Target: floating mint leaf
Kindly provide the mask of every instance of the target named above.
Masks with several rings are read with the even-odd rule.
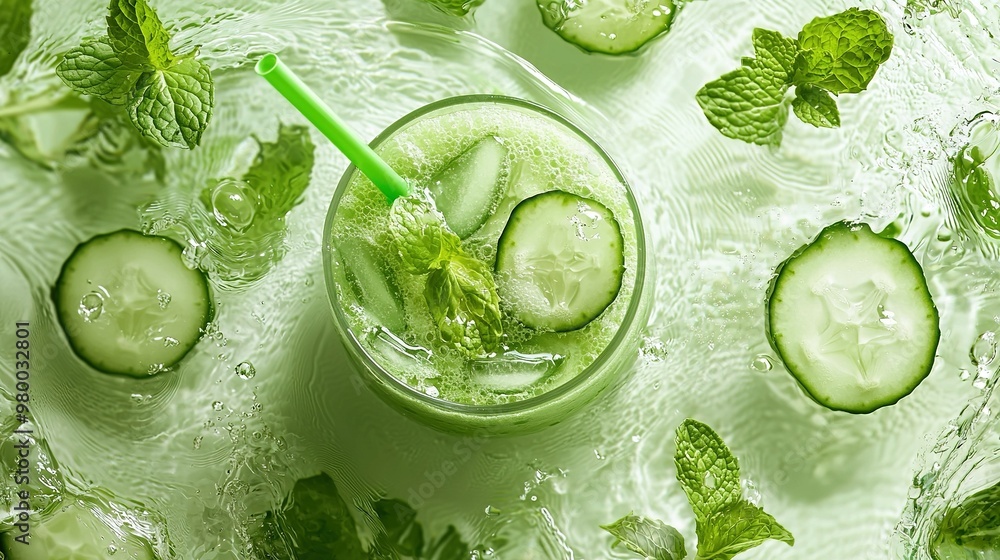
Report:
[[[686,556],[683,536],[674,528],[658,520],[641,517],[630,514],[613,523],[600,527],[613,535],[616,539],[612,546],[623,544],[628,550],[648,559],[659,560],[683,560]]]
[[[697,560],[728,560],[745,551],[760,545],[767,540],[772,539],[794,546],[794,537],[770,515],[756,506],[742,499],[716,512],[706,520],[697,522],[698,545]]]
[[[178,60],[169,68],[143,73],[138,80],[134,89],[130,94],[128,105],[129,116],[136,128],[145,136],[163,145],[191,149],[198,145],[211,117],[214,101],[214,89],[209,67],[190,55]]]
[[[30,40],[31,28],[31,20],[33,13],[33,0],[0,0],[0,24],[0,77],[9,73],[17,59],[27,46]]]
[[[457,16],[464,16],[486,1],[484,0],[426,0],[430,3],[441,10]]]
[[[251,533],[251,541],[259,556],[271,560],[316,560],[334,558],[345,560],[362,560],[369,558],[363,551],[353,518],[347,505],[341,497],[333,480],[325,472],[315,476],[297,481],[281,512],[268,512],[260,529]]]
[[[789,88],[789,76],[794,63],[795,41],[771,31],[756,28],[753,39],[756,57],[743,59],[744,66],[704,86],[696,95],[696,99],[711,124],[728,137],[762,145],[777,145],[781,143],[783,129],[788,117],[788,106],[785,102],[785,96]]]
[[[121,61],[106,36],[96,40],[87,42],[73,49],[66,54],[56,68],[57,75],[72,89],[82,94],[95,96],[111,104],[120,105],[125,104],[140,75],[138,70],[127,68]]]
[[[470,548],[462,539],[455,527],[450,525],[445,532],[436,540],[429,545],[424,556],[424,560],[468,560],[470,557]]]
[[[710,123],[728,137],[762,145],[780,145],[788,114],[785,95],[791,85],[796,85],[796,96],[792,103],[796,116],[814,126],[831,128],[840,126],[839,111],[831,94],[856,93],[865,90],[879,67],[890,56],[893,40],[884,20],[875,12],[853,8],[836,15],[815,19],[804,27],[797,40],[785,37],[778,32],[761,29],[754,29],[753,41],[756,58],[743,58],[741,68],[705,85],[695,96]]]
[[[995,557],[996,551],[1000,549],[1000,483],[971,495],[960,504],[949,508],[942,517],[931,544],[931,549],[935,557],[943,559],[976,558],[986,559]]]
[[[242,177],[257,192],[259,205],[258,211],[264,214],[283,215],[297,205],[309,183],[315,159],[315,146],[311,139],[308,128],[304,126],[283,124],[279,127],[278,136],[275,142],[263,142],[256,138],[259,148],[256,158],[248,171]]]
[[[383,499],[376,502],[373,507],[386,532],[377,536],[375,548],[386,554],[390,551],[400,555],[418,558],[422,555],[424,544],[424,535],[421,525],[416,522],[416,512],[407,503],[394,499]]]
[[[745,65],[756,64],[763,69],[769,70],[773,75],[771,81],[777,83],[787,83],[794,70],[798,49],[798,42],[794,39],[786,37],[778,32],[755,27],[752,38],[756,59],[743,60]]]
[[[837,105],[830,93],[824,90],[806,85],[796,87],[796,96],[792,103],[793,110],[797,117],[804,122],[820,128],[835,128],[840,126],[840,117]]]
[[[860,92],[866,89],[881,64],[889,58],[893,45],[893,36],[889,31],[883,18],[875,11],[852,8],[844,12],[830,16],[817,18],[804,26],[798,37],[800,51],[796,64],[794,79],[796,84],[809,84],[825,89],[835,94]]]
[[[86,43],[66,54],[57,67],[57,75],[71,88],[80,93],[94,96],[114,104],[125,105],[131,122],[144,136],[162,145],[191,149],[197,146],[210,120],[214,106],[214,86],[209,67],[196,58],[196,51],[177,57],[169,49],[169,35],[153,9],[143,0],[110,0],[107,17],[108,35]]]
[[[428,195],[400,197],[390,207],[390,223],[389,228],[407,270],[416,274],[423,274],[440,266],[442,261],[460,248],[460,239],[446,227],[443,215],[436,210]]]
[[[474,356],[494,350],[499,344],[502,332],[499,302],[491,270],[482,261],[459,254],[452,254],[448,259],[441,262],[441,266],[430,271],[425,290],[425,298],[432,316],[438,326],[443,341],[463,353]]]
[[[109,42],[124,64],[136,67],[150,65],[158,69],[165,69],[171,66],[174,58],[169,48],[169,35],[154,11],[145,0],[110,0],[107,18]]]
[[[697,520],[702,521],[741,499],[739,462],[718,435],[707,425],[692,419],[687,419],[677,428],[675,441],[676,445],[675,460],[677,471],[677,478],[687,495]]]

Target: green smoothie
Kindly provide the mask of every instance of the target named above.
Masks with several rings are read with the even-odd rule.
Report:
[[[552,424],[583,404],[614,379],[634,355],[637,315],[644,316],[639,304],[644,271],[643,234],[633,197],[613,162],[590,139],[555,114],[528,103],[507,98],[478,96],[446,100],[424,108],[395,123],[372,144],[377,153],[420,193],[432,198],[465,255],[484,264],[496,286],[501,334],[495,343],[466,349],[467,343],[450,343],[428,301],[437,281],[433,274],[413,273],[391,233],[390,210],[383,194],[364,176],[351,168],[344,177],[327,218],[327,283],[338,323],[353,353],[383,396],[435,425],[462,430],[483,428],[491,432],[506,432]]]

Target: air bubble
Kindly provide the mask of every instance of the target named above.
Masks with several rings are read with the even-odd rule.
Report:
[[[970,358],[973,364],[977,366],[987,366],[996,358],[997,350],[997,346],[995,338],[995,332],[988,331],[981,334],[977,339],[970,350]]]
[[[229,228],[239,233],[246,231],[252,224],[256,213],[257,205],[255,193],[248,183],[231,179],[224,179],[218,183],[212,193],[211,197],[213,214],[216,220],[221,226]]]
[[[87,322],[91,322],[99,318],[103,310],[103,303],[104,299],[102,294],[98,292],[90,292],[81,299],[78,311],[81,316]]]
[[[248,361],[240,362],[235,368],[236,375],[245,380],[251,379],[255,376],[256,372],[254,367],[252,363]]]
[[[771,357],[765,354],[759,354],[751,361],[750,367],[755,371],[763,373],[770,371],[773,367],[773,363]]]
[[[166,309],[170,303],[172,299],[171,294],[158,290],[157,301],[160,309]]]
[[[224,404],[220,401],[213,401],[212,406],[213,410],[218,411],[222,411],[224,407]]]
[[[201,447],[203,440],[203,436],[196,436],[193,440],[193,448],[197,450]]]

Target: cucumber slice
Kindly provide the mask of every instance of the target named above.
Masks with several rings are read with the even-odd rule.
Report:
[[[596,201],[561,191],[549,191],[524,200],[515,207],[498,243],[496,266],[499,298],[519,321],[532,328],[562,332],[580,329],[596,318],[613,302],[620,290],[624,271],[624,242],[619,225],[611,211]]]
[[[824,229],[815,240],[797,251],[778,268],[768,293],[767,329],[773,346],[790,372],[813,399],[830,409],[855,413],[867,413],[895,403],[913,391],[931,370],[940,336],[938,313],[930,294],[921,268],[906,245],[896,240],[878,236],[865,224],[837,223]]]
[[[108,512],[103,512],[100,518],[93,510],[78,503],[72,503],[61,508],[44,522],[31,524],[28,544],[14,540],[18,535],[17,531],[4,533],[2,539],[3,558],[10,560],[154,560],[155,556],[148,542],[130,533],[115,534],[120,532],[112,529],[101,517],[113,519]]]
[[[433,177],[429,188],[435,200],[435,204],[451,230],[464,240],[476,232],[492,214],[498,200],[506,188],[508,176],[507,150],[497,138],[490,136],[480,140],[449,163]]]
[[[405,329],[404,308],[399,289],[385,260],[372,244],[359,239],[351,238],[337,243],[337,249],[345,268],[345,276],[354,294],[361,306],[381,324],[394,333],[400,333]]]
[[[536,0],[546,26],[553,30],[565,40],[588,52],[618,55],[636,52],[652,40],[669,30],[679,8],[672,0],[542,0]]]
[[[75,353],[92,367],[105,373],[145,377],[175,365],[196,345],[204,328],[211,319],[213,311],[207,280],[201,272],[187,268],[182,259],[182,247],[171,239],[143,234],[132,230],[122,230],[97,236],[79,245],[65,262],[52,292],[58,319]]]

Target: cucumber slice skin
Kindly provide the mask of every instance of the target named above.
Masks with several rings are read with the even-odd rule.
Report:
[[[566,332],[580,329],[599,317],[616,299],[621,289],[625,269],[624,242],[620,227],[612,212],[605,206],[599,202],[560,190],[553,190],[534,195],[523,200],[514,208],[497,243],[497,256],[494,268],[495,276],[502,277],[505,268],[514,269],[505,264],[507,254],[517,242],[513,239],[517,234],[517,230],[522,217],[518,216],[536,205],[544,204],[555,198],[586,203],[592,210],[601,214],[613,227],[616,238],[613,243],[617,259],[610,271],[614,276],[614,280],[603,302],[583,311],[576,318],[550,321],[527,317],[513,309],[516,318],[528,327],[543,331]],[[498,288],[502,293],[504,286],[499,282]],[[501,294],[502,304],[504,299]]]
[[[628,55],[637,55],[656,39],[666,34],[672,25],[682,4],[671,0],[649,0],[647,10],[651,12],[665,4],[669,10],[656,17],[659,21],[657,25],[648,24],[636,31],[630,28],[636,22],[627,22],[618,28],[604,28],[598,29],[587,22],[573,22],[573,16],[553,14],[554,10],[564,9],[552,6],[567,0],[537,0],[536,4],[541,13],[544,24],[564,40],[589,54],[600,54],[613,56]],[[624,5],[627,0],[604,0],[604,4],[618,2]],[[636,36],[629,36],[629,32],[638,32]],[[644,12],[643,16],[653,16]],[[619,36],[612,38],[611,34]]]
[[[51,291],[51,295],[56,311],[55,315],[74,354],[92,368],[106,374],[124,377],[146,379],[154,376],[148,370],[140,367],[128,368],[109,367],[99,357],[92,355],[92,351],[71,336],[67,327],[72,313],[77,313],[75,305],[65,305],[64,297],[63,288],[73,273],[79,257],[85,256],[87,251],[97,244],[127,238],[141,242],[156,242],[168,251],[176,253],[179,265],[183,266],[182,260],[183,247],[173,239],[160,236],[149,236],[135,230],[124,228],[119,230],[94,236],[78,244],[63,264],[58,277]],[[190,270],[200,278],[201,299],[205,305],[199,321],[203,328],[214,319],[215,307],[207,277],[199,270]],[[164,363],[164,370],[179,364],[198,343],[200,335],[185,341],[178,340],[178,358],[169,363]],[[97,354],[103,353],[98,349]]]
[[[940,338],[940,326],[938,310],[930,294],[922,268],[908,247],[899,240],[875,234],[867,224],[844,221],[829,225],[821,231],[814,240],[797,249],[776,268],[766,292],[767,312],[765,316],[765,328],[768,341],[791,375],[808,397],[818,404],[832,410],[854,414],[869,414],[881,408],[894,405],[907,396],[928,377],[933,367]],[[782,290],[794,275],[795,260],[813,251],[822,252],[825,244],[834,238],[857,231],[894,248],[894,252],[902,258],[902,262],[916,272],[916,288],[928,303],[929,319],[935,324],[931,344],[926,345],[919,373],[910,376],[911,382],[902,386],[892,395],[882,399],[858,400],[854,403],[834,402],[824,396],[822,388],[811,383],[809,373],[795,366],[795,360],[789,358],[790,350],[784,343],[784,338],[775,327],[777,306]]]

